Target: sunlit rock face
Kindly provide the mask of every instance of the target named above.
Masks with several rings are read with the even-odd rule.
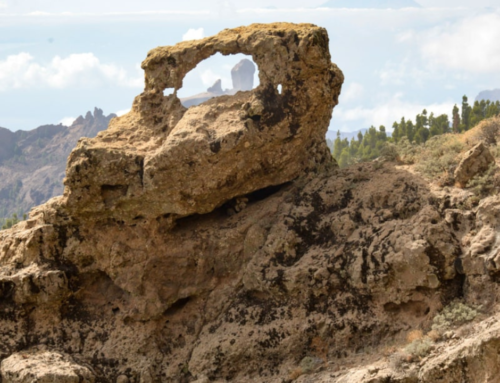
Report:
[[[0,370],[4,382],[40,381],[146,383],[211,382],[360,382],[493,382],[498,375],[500,335],[497,317],[486,318],[498,306],[500,196],[491,196],[468,210],[469,192],[452,187],[435,191],[424,178],[394,163],[379,161],[338,169],[327,149],[324,136],[343,81],[342,73],[330,60],[326,30],[312,25],[278,23],[225,30],[216,36],[152,50],[142,65],[146,75],[146,89],[135,99],[131,113],[112,120],[109,128],[93,139],[82,139],[69,157],[65,193],[32,210],[29,219],[0,234]],[[259,66],[260,85],[254,90],[223,96],[186,110],[175,94],[164,96],[165,88],[180,89],[184,76],[202,60],[215,54],[248,53]],[[481,306],[485,316],[469,340],[459,343],[451,336],[424,359],[393,366],[385,356],[388,348],[403,345],[409,330],[429,328],[435,314],[454,299]]]
[[[259,24],[224,31],[214,36],[153,49],[142,64],[145,74],[146,89],[135,100],[131,112],[112,121],[108,129],[93,139],[82,139],[68,160],[65,196],[65,204],[72,215],[83,217],[102,215],[130,222],[137,217],[182,216],[207,213],[231,199],[270,186],[282,184],[309,172],[334,164],[324,139],[334,107],[337,103],[343,79],[342,72],[331,62],[326,30],[310,24]],[[259,68],[260,84],[256,89],[214,99],[188,109],[182,106],[175,93],[164,97],[164,90],[170,88],[179,89],[186,74],[202,61],[217,53],[250,55]],[[237,86],[247,88],[243,73]],[[243,61],[240,71],[247,71],[248,62]]]

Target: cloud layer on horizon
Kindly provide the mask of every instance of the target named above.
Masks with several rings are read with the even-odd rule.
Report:
[[[62,89],[67,88],[93,88],[108,84],[123,87],[135,87],[139,88],[143,86],[143,77],[130,77],[125,70],[113,64],[104,64],[92,53],[72,54],[64,58],[56,56],[49,62],[45,64],[37,63],[31,54],[24,52],[15,55],[10,55],[4,60],[0,61],[0,92],[13,89],[50,88]]]

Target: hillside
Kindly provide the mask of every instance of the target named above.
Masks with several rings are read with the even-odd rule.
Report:
[[[343,72],[331,61],[326,30],[310,24],[273,23],[226,29],[215,36],[152,49],[143,62],[146,87],[135,99],[130,113],[111,120],[108,128],[94,138],[81,139],[68,157],[64,194],[32,210],[28,219],[0,233],[0,372],[3,383],[47,382],[74,383],[313,383],[496,383],[500,374],[500,186],[499,149],[500,117],[490,117],[462,133],[445,132],[418,143],[408,139],[408,130],[376,160],[349,165],[341,170],[326,147],[325,136],[344,81]],[[251,54],[260,70],[262,81],[256,89],[216,98],[186,110],[175,93],[164,97],[164,89],[179,86],[188,70],[217,52]]]
[[[44,125],[30,131],[20,131],[14,132],[0,127],[0,219],[8,217],[15,213],[21,216],[35,206],[57,195],[62,194],[66,163],[69,154],[81,137],[95,137],[99,131],[106,129],[109,122],[115,115],[104,116],[102,110],[95,108],[93,115],[90,111],[84,116],[79,116],[70,127],[60,125]]]

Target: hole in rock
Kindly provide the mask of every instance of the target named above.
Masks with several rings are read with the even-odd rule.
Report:
[[[224,56],[218,53],[199,63],[196,67],[187,74],[183,80],[183,87],[178,90],[177,94],[184,106],[188,108],[192,106],[198,105],[210,99],[226,95],[233,95],[240,91],[248,91],[254,89],[259,85],[258,68],[253,61],[251,56],[239,54]]]
[[[164,96],[168,96],[173,94],[175,90],[174,88],[166,88],[163,92]]]
[[[282,94],[282,86],[280,83],[277,87],[278,93],[281,94]]]

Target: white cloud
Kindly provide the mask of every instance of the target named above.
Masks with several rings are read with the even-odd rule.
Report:
[[[7,3],[6,1],[2,1],[0,0],[0,9],[4,9],[8,7]]]
[[[143,77],[130,77],[124,69],[112,64],[104,64],[92,53],[72,54],[64,58],[56,55],[49,63],[43,64],[35,62],[34,57],[24,52],[16,55],[9,56],[4,60],[0,62],[0,90],[27,88],[52,88],[61,89],[70,87],[77,88],[91,88],[111,84],[116,86],[131,87],[143,87]]]
[[[500,66],[500,14],[492,13],[482,15],[468,18],[460,21],[454,24],[436,28],[429,32],[423,39],[421,46],[421,50],[423,57],[435,64],[446,68],[466,71],[476,73],[498,73]]]
[[[65,126],[71,126],[76,119],[73,117],[66,117],[62,119],[58,122]]]
[[[454,103],[448,102],[437,104],[433,104],[413,103],[402,100],[402,94],[398,94],[391,99],[372,108],[359,107],[347,109],[340,107],[335,108],[333,116],[335,120],[342,122],[359,122],[357,125],[364,127],[384,125],[388,130],[392,130],[392,126],[393,122],[398,121],[403,117],[414,120],[416,115],[426,109],[430,115],[431,111],[436,115],[447,114],[451,113]]]
[[[221,85],[223,89],[232,89],[232,81],[229,77],[223,76],[220,75],[214,72],[210,69],[207,69],[200,73],[200,77],[204,86],[207,87],[211,87],[216,81],[220,79],[222,83]]]
[[[400,86],[408,83],[415,84],[422,87],[426,81],[439,75],[433,68],[423,65],[413,57],[407,57],[398,62],[388,61],[382,69],[377,71],[382,84],[385,85],[396,85]]]
[[[182,40],[184,41],[202,39],[204,36],[204,30],[203,28],[199,28],[197,29],[190,29],[183,35]]]
[[[200,77],[205,87],[206,86],[212,86],[217,80],[221,78],[220,76],[215,73],[210,69],[206,69],[208,70],[204,70],[200,75]]]
[[[354,82],[349,84],[345,90],[343,90],[340,97],[342,102],[346,102],[355,100],[359,100],[364,94],[364,86],[358,83]]]

